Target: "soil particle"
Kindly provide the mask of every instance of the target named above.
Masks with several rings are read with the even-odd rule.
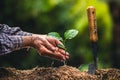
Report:
[[[49,68],[41,67],[39,68],[37,67],[30,70],[18,70],[14,68],[0,68],[0,80],[120,80],[120,70],[118,69],[104,69],[96,70],[96,71],[95,75],[91,75],[86,72],[87,71],[82,72],[76,68],[74,67],[68,66],[64,65],[66,66],[61,66],[57,68],[58,67],[47,67]]]

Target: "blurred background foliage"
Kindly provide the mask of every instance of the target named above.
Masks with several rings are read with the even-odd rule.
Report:
[[[98,53],[99,55],[99,63],[101,67],[113,67],[112,64],[111,53],[112,33],[113,23],[111,15],[109,9],[108,2],[103,1],[99,0],[1,0],[0,3],[0,11],[1,9],[0,16],[0,23],[3,24],[7,24],[10,26],[17,26],[21,27],[22,30],[33,33],[40,34],[46,34],[50,32],[55,31],[61,33],[61,34],[68,29],[73,29],[71,28],[77,29],[79,30],[79,34],[76,38],[72,40],[67,42],[67,47],[70,54],[70,58],[67,62],[67,64],[73,66],[78,67],[82,64],[88,64],[92,62],[93,58],[91,46],[89,38],[87,14],[86,10],[88,6],[95,6],[96,10],[97,20],[98,31],[99,39],[98,43],[99,49]],[[43,67],[52,66],[59,66],[64,64],[60,61],[38,55],[36,50],[32,49],[28,51],[25,49],[22,50],[13,52],[13,53],[1,56],[0,57],[0,64],[1,68],[2,66],[9,67],[7,66],[14,67],[20,69],[25,69],[32,68],[36,66],[45,66]],[[54,65],[51,65],[53,62],[54,61]]]

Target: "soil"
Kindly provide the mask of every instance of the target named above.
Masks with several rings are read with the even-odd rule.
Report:
[[[59,66],[61,67],[56,68],[58,67],[46,67],[48,68],[42,67],[36,67],[30,70],[18,70],[14,68],[0,68],[0,80],[120,80],[120,70],[118,69],[108,68],[110,69],[104,69],[96,70],[95,75],[88,74],[86,71],[81,72],[81,71],[74,67],[68,66]]]

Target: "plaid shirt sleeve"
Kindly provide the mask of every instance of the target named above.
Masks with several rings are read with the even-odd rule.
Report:
[[[26,32],[22,31],[19,27],[9,27],[8,25],[4,24],[0,24],[0,32],[3,33],[10,35],[14,35],[23,36],[29,36],[33,34]]]
[[[7,25],[1,25],[0,23],[0,55],[6,54],[18,49],[21,49],[22,47],[23,39],[22,41],[22,36],[30,36],[33,34],[22,31],[19,27],[16,27],[12,28]]]

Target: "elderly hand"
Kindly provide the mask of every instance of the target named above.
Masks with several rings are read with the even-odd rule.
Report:
[[[33,34],[30,38],[31,39],[29,43],[29,39],[26,39],[26,41],[24,36],[23,41],[25,45],[24,46],[28,45],[34,47],[36,50],[37,48],[37,52],[38,51],[40,55],[46,56],[54,58],[61,60],[65,60],[69,58],[69,54],[66,52],[64,52],[66,51],[58,47],[58,44],[62,44],[60,41],[54,38],[50,37],[46,35],[38,35],[34,34],[36,35]]]

